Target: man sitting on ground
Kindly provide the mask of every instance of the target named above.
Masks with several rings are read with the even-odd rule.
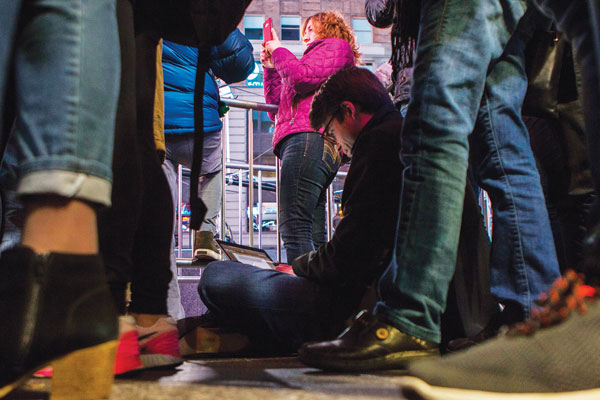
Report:
[[[247,335],[254,349],[262,352],[279,353],[293,353],[304,342],[330,338],[339,332],[345,322],[357,309],[368,285],[376,279],[387,265],[392,254],[397,221],[402,166],[399,158],[400,140],[403,119],[393,104],[388,93],[375,76],[366,69],[351,67],[338,72],[328,79],[315,96],[310,114],[311,124],[316,131],[323,127],[326,139],[336,141],[346,155],[351,157],[351,164],[345,182],[342,198],[343,217],[329,242],[293,261],[293,274],[262,269],[232,261],[212,262],[204,270],[198,289],[201,297],[219,326],[226,326]],[[222,339],[213,338],[205,350],[209,352],[219,351],[219,346],[213,347],[214,343],[220,342],[221,349],[226,345]],[[210,336],[223,331],[213,330],[205,333]],[[334,157],[325,153],[322,157]]]

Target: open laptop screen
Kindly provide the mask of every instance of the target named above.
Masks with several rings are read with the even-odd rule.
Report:
[[[268,269],[275,269],[275,265],[273,261],[270,257],[264,250],[247,246],[245,246],[217,240],[217,242],[227,257],[231,260],[246,264],[252,265],[259,268]]]

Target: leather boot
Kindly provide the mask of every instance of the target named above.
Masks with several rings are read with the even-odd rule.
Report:
[[[4,396],[42,367],[52,363],[54,370],[52,397],[62,398],[64,394],[74,398],[104,398],[109,395],[113,377],[114,355],[117,346],[118,328],[116,309],[106,282],[102,260],[99,255],[79,255],[52,253],[41,255],[26,247],[16,247],[3,253],[0,262],[0,350],[0,397]]]

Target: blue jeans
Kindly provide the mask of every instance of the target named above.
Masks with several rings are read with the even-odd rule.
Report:
[[[198,289],[201,299],[207,307],[224,325],[245,333],[251,336],[254,343],[261,344],[266,352],[290,353],[296,351],[300,345],[306,342],[329,339],[341,331],[345,320],[355,312],[362,295],[344,293],[306,279],[274,270],[267,270],[231,261],[219,261],[210,263],[203,272]]]
[[[487,77],[485,89],[474,132],[471,138],[471,161],[480,184],[490,195],[493,213],[493,235],[490,266],[491,280],[491,292],[500,302],[517,305],[524,311],[524,316],[528,317],[536,299],[547,289],[560,274],[552,232],[540,178],[531,146],[528,132],[520,117],[521,107],[527,88],[524,66],[524,52],[526,44],[533,34],[539,15],[538,11],[532,8],[527,11],[507,44],[503,54]]]
[[[596,192],[600,194],[600,135],[598,131],[600,123],[600,6],[596,0],[579,1],[561,0],[535,0],[542,10],[555,19],[559,30],[565,34],[572,45],[582,71],[583,101],[588,151],[591,170]],[[597,201],[591,215],[591,224],[596,225],[600,223],[600,207]]]
[[[295,258],[313,250],[326,242],[326,223],[325,210],[326,190],[335,177],[340,164],[341,158],[339,154],[329,142],[325,142],[322,136],[314,132],[291,134],[280,144],[281,171],[279,217],[280,230],[287,256],[287,262],[291,263]]]
[[[14,62],[17,112],[16,136],[18,151],[19,184],[17,190],[20,195],[51,194],[109,205],[111,197],[111,163],[119,80],[119,48],[114,0],[2,0],[0,6],[0,92],[4,94],[10,64]],[[12,47],[16,42],[14,60],[9,60]]]
[[[520,120],[520,104],[524,95],[525,79],[523,68],[510,55],[502,53],[526,8],[524,1],[425,0],[422,4],[419,39],[410,101],[404,127],[404,182],[402,192],[395,253],[391,263],[379,281],[380,300],[373,313],[407,333],[435,343],[440,341],[440,319],[446,304],[446,295],[455,268],[469,152],[468,138],[478,121],[476,136],[482,141],[480,174],[485,185],[495,193],[497,203],[507,202],[508,210],[501,210],[493,226],[511,234],[508,238],[495,233],[495,240],[506,241],[504,246],[495,245],[491,268],[495,270],[495,293],[521,301],[526,313],[539,288],[549,285],[559,272],[547,214],[538,213],[542,221],[521,220],[519,214],[534,206],[517,207],[516,203],[533,196],[538,208],[545,208],[541,188],[524,126]],[[549,239],[526,248],[523,243],[533,231]],[[518,278],[499,283],[498,276],[511,276],[517,270]],[[527,266],[530,259],[540,261],[542,265]],[[515,177],[522,171],[527,171],[526,177]],[[527,190],[537,192],[532,196],[525,194]],[[499,97],[507,93],[512,93],[507,99]],[[519,143],[513,146],[510,141],[518,139]]]

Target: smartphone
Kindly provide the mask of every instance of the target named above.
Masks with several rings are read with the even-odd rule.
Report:
[[[273,40],[272,32],[271,31],[272,24],[272,20],[273,19],[269,18],[264,22],[263,27],[263,43]]]

